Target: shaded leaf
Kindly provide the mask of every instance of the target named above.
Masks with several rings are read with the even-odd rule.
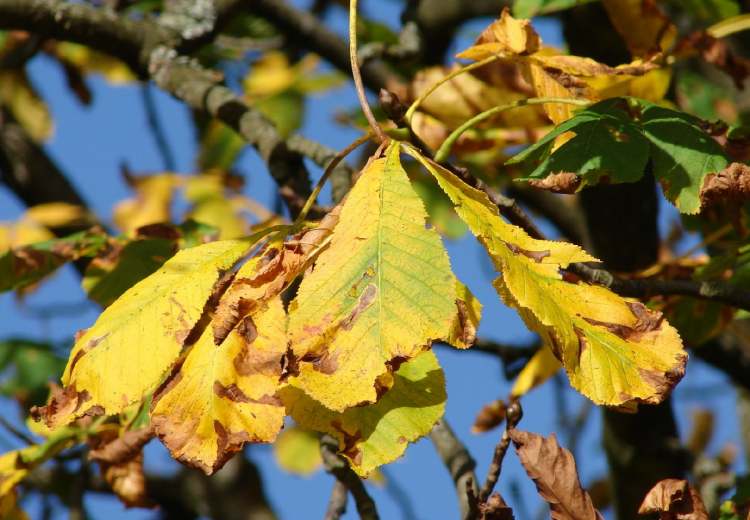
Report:
[[[88,265],[81,284],[91,300],[95,301],[103,307],[107,307],[132,286],[153,273],[167,261],[175,253],[176,245],[174,241],[162,239],[134,240],[123,245],[117,244],[104,256],[97,257]]]
[[[8,108],[15,118],[34,140],[41,142],[51,137],[54,127],[52,117],[46,104],[40,97],[23,70],[6,69],[0,71],[0,104]]]
[[[507,305],[517,309],[529,328],[539,333],[545,343],[562,363],[573,386],[596,403],[616,406],[636,402],[660,403],[682,377],[687,357],[677,332],[656,312],[635,301],[624,299],[603,287],[566,281],[560,272],[571,263],[596,260],[574,244],[531,239],[522,229],[504,222],[485,194],[465,184],[450,172],[422,156],[414,148],[406,147],[408,151],[432,173],[456,206],[456,210],[487,250],[501,275],[493,284]]]
[[[113,212],[113,219],[118,228],[126,232],[132,232],[139,228],[150,224],[171,222],[171,207],[174,191],[179,181],[179,176],[169,173],[136,177],[126,171],[124,175],[127,182],[135,192],[135,197],[121,202],[116,205]]]
[[[513,4],[513,15],[520,18],[530,18],[537,15],[548,14],[553,12],[567,9],[593,1],[594,0],[516,0]]]
[[[347,457],[358,474],[366,476],[379,466],[394,461],[403,454],[408,444],[427,434],[443,415],[446,398],[444,376],[433,352],[427,351],[408,361],[404,362],[392,376],[392,386],[380,396],[376,403],[352,408],[340,413],[327,409],[298,389],[290,386],[283,389],[281,395],[290,415],[303,427],[330,434],[338,439],[341,453]]]
[[[593,506],[591,498],[581,485],[575,462],[571,453],[559,445],[554,434],[546,438],[533,433],[512,429],[510,435],[519,458],[527,473],[534,482],[540,495],[550,506],[552,520],[603,520],[602,516]]]
[[[661,10],[656,2],[639,0],[602,0],[611,22],[624,39],[632,55],[636,57],[641,57],[667,50],[674,42],[677,36],[677,29]]]
[[[303,279],[296,298],[290,306],[289,336],[293,353],[299,361],[299,375],[290,379],[290,383],[332,410],[340,411],[357,404],[376,401],[376,379],[392,370],[388,365],[410,359],[426,348],[432,340],[449,338],[456,313],[456,283],[439,236],[434,229],[425,229],[426,213],[400,162],[398,145],[393,144],[386,153],[386,157],[370,161],[344,203],[339,221],[332,234],[330,245],[320,256],[312,272]]]

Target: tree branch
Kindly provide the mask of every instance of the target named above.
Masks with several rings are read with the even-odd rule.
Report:
[[[456,488],[462,520],[470,520],[476,518],[478,514],[478,506],[477,501],[478,491],[477,479],[474,471],[476,464],[467,449],[455,434],[445,419],[441,419],[434,427],[429,435],[437,452],[448,470]]]
[[[338,452],[338,441],[330,435],[322,435],[320,442],[320,450],[326,470],[330,473],[349,490],[353,497],[361,520],[378,520],[379,516],[374,502],[368,493],[361,479],[356,475],[347,462]]]

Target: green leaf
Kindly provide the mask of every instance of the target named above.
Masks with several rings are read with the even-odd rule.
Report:
[[[280,134],[284,137],[288,136],[299,128],[303,122],[304,112],[304,105],[305,97],[299,92],[291,89],[263,99],[256,102],[256,107],[275,124]]]
[[[157,270],[176,252],[175,242],[167,239],[147,239],[131,241],[123,246],[119,246],[109,254],[95,259],[89,264],[81,284],[90,298],[104,307],[108,306],[118,298],[128,289]]]
[[[706,175],[722,171],[730,163],[720,145],[702,129],[702,120],[688,114],[662,107],[646,101],[629,98],[612,98],[588,107],[557,127],[541,140],[509,160],[508,164],[522,163],[527,175],[523,180],[536,180],[560,173],[573,173],[582,178],[581,185],[593,184],[605,178],[612,183],[635,182],[642,176],[649,161],[653,168],[653,173],[662,185],[665,195],[682,213],[697,214],[701,208],[700,192]],[[554,139],[570,131],[576,135],[553,151]]]
[[[701,204],[699,195],[705,176],[723,170],[729,162],[719,144],[700,128],[700,120],[687,114],[644,102],[645,108],[642,114],[642,125],[644,133],[651,142],[651,158],[655,176],[661,183],[667,198],[673,202],[681,212],[690,214],[699,213]]]
[[[37,282],[63,265],[83,257],[93,257],[106,247],[108,238],[106,234],[100,231],[93,230],[78,233],[62,238],[10,249],[0,256],[0,292],[21,289]]]
[[[595,0],[516,0],[513,4],[513,15],[517,18],[529,18],[541,14],[548,14],[553,12],[567,9],[588,3]]]
[[[635,182],[643,176],[649,153],[649,143],[638,126],[627,113],[622,99],[615,98],[598,103],[575,114],[572,118],[558,126],[537,143],[511,159],[508,164],[523,162],[534,168],[525,179],[540,179],[554,173],[565,172],[574,172],[583,178],[584,184],[596,184],[602,177],[607,176],[615,182]],[[570,131],[576,134],[551,154],[551,148],[558,137]]]
[[[65,365],[65,360],[59,356],[51,345],[22,339],[11,339],[0,342],[0,394],[14,397],[24,403],[24,407],[43,404],[48,394],[48,388],[47,384],[50,380],[59,376]]]
[[[208,125],[202,136],[198,158],[198,167],[202,170],[219,169],[224,171],[231,169],[245,145],[245,141],[233,130],[223,123],[213,119]]]
[[[717,22],[723,19],[739,15],[741,11],[739,4],[736,0],[669,0],[669,2],[679,9],[688,13],[702,22],[710,24]]]
[[[302,427],[331,434],[338,439],[341,452],[350,460],[353,468],[358,474],[365,476],[379,466],[394,461],[403,454],[408,444],[427,434],[444,413],[446,397],[444,375],[433,352],[427,351],[401,365],[394,375],[392,387],[374,404],[350,408],[342,413],[329,410],[297,388],[287,387],[279,392],[287,407],[287,411]]]

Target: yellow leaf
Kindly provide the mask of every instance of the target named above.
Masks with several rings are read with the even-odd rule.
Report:
[[[541,47],[541,40],[528,19],[516,19],[511,16],[510,12],[507,8],[502,11],[500,19],[492,23],[479,37],[473,46],[458,55],[459,58],[471,59],[478,61],[494,55],[507,55],[530,54],[536,52]]]
[[[654,1],[647,2],[642,0],[603,0],[604,6],[614,27],[623,37],[632,55],[636,57],[641,57],[667,50],[675,41],[677,36],[677,28],[664,14]]]
[[[189,217],[199,222],[216,227],[220,232],[219,238],[223,240],[238,238],[247,234],[249,225],[241,216],[233,200],[233,196],[227,192],[221,175],[209,174],[203,174],[187,179],[185,183],[185,198],[193,204]]]
[[[53,202],[36,205],[25,211],[24,217],[48,228],[53,228],[92,223],[92,217],[84,207],[78,205],[62,202]]]
[[[666,322],[659,313],[648,309],[637,301],[623,299],[607,289],[582,282],[572,283],[563,279],[561,271],[571,263],[595,260],[579,247],[568,243],[537,240],[530,237],[522,229],[501,220],[496,206],[491,203],[485,194],[465,184],[450,172],[422,156],[414,148],[406,147],[408,151],[430,171],[455,205],[458,213],[487,250],[501,275],[493,284],[507,305],[517,309],[529,327],[539,333],[545,343],[561,361],[573,386],[596,403],[614,406],[637,403],[657,403],[662,401],[683,375],[687,357],[677,331]]]
[[[39,96],[23,71],[8,69],[0,71],[0,103],[8,108],[15,118],[34,140],[42,142],[52,136],[54,125],[46,104]]]
[[[290,306],[290,322],[289,335],[293,352],[299,363],[300,374],[289,381],[330,409],[340,412],[354,405],[377,400],[376,379],[392,371],[388,364],[412,358],[429,346],[431,341],[449,338],[456,311],[456,287],[448,256],[436,231],[425,227],[427,215],[400,162],[398,145],[394,144],[386,151],[386,157],[370,161],[344,203],[338,225],[334,229],[330,245],[320,256],[312,272],[303,279],[296,298]]]
[[[443,415],[446,397],[443,373],[433,352],[427,351],[404,363],[394,374],[392,387],[381,396],[375,404],[350,408],[342,413],[337,413],[326,408],[296,388],[286,386],[280,393],[290,415],[303,427],[330,434],[338,439],[341,452],[350,460],[353,468],[359,475],[366,476],[381,465],[389,463],[402,456],[408,444],[427,434]]]
[[[303,476],[311,475],[319,469],[322,464],[322,458],[320,452],[318,435],[314,432],[297,426],[284,429],[277,439],[274,444],[274,454],[277,462],[282,469],[292,474]]]
[[[125,63],[106,54],[95,51],[88,47],[82,45],[69,42],[57,42],[54,47],[54,53],[61,59],[81,69],[87,73],[94,73],[101,74],[109,83],[117,85],[134,82],[138,79],[131,70]]]
[[[184,342],[203,312],[206,303],[223,273],[232,267],[246,252],[255,238],[251,237],[247,240],[214,242],[181,251],[165,263],[163,267],[128,290],[101,314],[94,325],[77,338],[62,378],[65,389],[54,397],[43,413],[51,426],[66,423],[88,412],[110,415],[123,412],[129,405],[140,401],[157,387],[179,355]]]
[[[542,384],[559,371],[562,366],[550,348],[544,347],[537,351],[518,375],[511,391],[511,395],[520,397]]]
[[[0,222],[0,254],[14,247],[18,247],[28,245],[53,239],[54,235],[46,228],[26,219],[22,219],[15,223],[9,222]]]
[[[4,520],[29,520],[28,515],[18,506],[17,499],[17,494],[15,490],[11,490],[8,494],[0,494],[0,517]]]
[[[118,228],[125,232],[130,233],[143,226],[150,224],[171,222],[171,206],[174,190],[180,181],[177,175],[166,173],[165,174],[126,178],[136,193],[136,197],[119,202],[114,209],[113,219]]]
[[[0,455],[0,500],[8,495],[13,495],[13,491],[16,485],[21,482],[28,472],[28,470],[23,464],[20,459],[21,450],[16,450]]]
[[[279,297],[269,301],[267,307],[252,316],[246,316],[221,344],[216,343],[212,327],[207,327],[200,339],[190,350],[184,361],[154,398],[151,417],[155,430],[174,458],[201,469],[208,474],[215,472],[247,442],[272,442],[283,426],[284,407],[276,396],[282,373],[282,361],[286,352],[286,315]]]
[[[267,52],[261,59],[253,63],[250,74],[244,79],[243,84],[244,90],[247,95],[253,97],[263,97],[275,95],[286,90],[292,86],[296,80],[297,76],[297,72],[290,64],[286,54],[279,51]]]

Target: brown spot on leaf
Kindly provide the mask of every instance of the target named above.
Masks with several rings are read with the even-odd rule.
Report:
[[[67,424],[75,413],[80,409],[83,404],[91,399],[90,394],[85,390],[78,392],[75,387],[75,384],[63,388],[56,384],[50,383],[51,395],[48,404],[40,407],[36,406],[32,407],[30,412],[35,421],[44,420],[49,427],[55,427],[62,424]]]
[[[574,327],[574,331],[578,339],[579,348],[577,358],[579,362],[584,352],[588,345],[586,337],[582,330],[577,327]]]
[[[258,336],[258,331],[256,326],[251,316],[246,316],[240,323],[238,326],[238,332],[243,338],[247,344],[253,343]]]
[[[213,391],[218,397],[227,399],[234,402],[243,403],[249,403],[253,401],[246,395],[242,391],[237,385],[233,383],[227,386],[222,385],[219,381],[215,381],[213,387]]]
[[[660,312],[649,309],[640,302],[627,302],[628,307],[636,318],[636,322],[631,326],[620,324],[604,322],[584,317],[584,320],[593,325],[600,326],[608,330],[619,337],[627,341],[639,341],[645,334],[659,330],[663,321],[663,316]]]
[[[572,194],[576,192],[581,183],[581,178],[573,172],[561,172],[559,173],[551,174],[543,179],[532,179],[528,181],[529,185],[536,188],[562,194]]]
[[[225,427],[218,420],[214,420],[214,430],[217,436],[217,457],[212,469],[212,473],[221,468],[231,457],[243,447],[245,443],[253,441],[246,431],[234,432],[227,431]]]
[[[522,255],[527,257],[533,260],[537,263],[540,263],[547,257],[551,254],[549,250],[539,251],[530,251],[523,249],[519,247],[514,244],[506,242],[506,247],[512,252],[516,255]]]
[[[179,230],[174,225],[163,223],[155,223],[142,226],[136,229],[135,232],[136,236],[142,238],[156,238],[177,241],[181,236]]]
[[[357,305],[345,319],[341,323],[341,328],[345,330],[351,330],[358,317],[375,301],[377,294],[377,287],[373,284],[368,284],[359,299]]]
[[[467,346],[471,346],[475,343],[477,330],[475,324],[470,318],[470,312],[466,302],[461,299],[456,299],[455,302],[457,309],[457,314],[459,329],[459,334],[458,339],[461,344]]]
[[[352,434],[351,434],[345,430],[340,422],[335,420],[331,424],[341,435],[342,439],[340,439],[340,452],[346,456],[356,465],[360,465],[362,461],[362,452],[357,446],[358,442],[362,439],[361,433],[357,430]]]
[[[646,403],[656,404],[661,403],[683,377],[687,360],[687,354],[681,353],[674,366],[665,372],[653,371],[640,368],[639,372],[641,376],[648,384],[654,388],[651,398],[645,400]]]
[[[311,363],[315,370],[326,375],[332,375],[338,368],[338,364],[337,355],[333,354],[329,351],[326,351],[322,353],[309,353],[302,357],[300,361]]]
[[[283,371],[284,359],[284,355],[277,352],[269,352],[256,349],[253,349],[251,345],[244,345],[233,360],[233,364],[238,374],[242,376],[247,376],[255,374],[261,374],[270,377],[281,377]]]
[[[153,438],[154,434],[151,426],[134,430],[128,430],[124,434],[113,439],[102,439],[106,442],[98,442],[94,444],[88,455],[90,460],[100,461],[112,464],[117,464],[122,463],[136,456],[145,445]]]

